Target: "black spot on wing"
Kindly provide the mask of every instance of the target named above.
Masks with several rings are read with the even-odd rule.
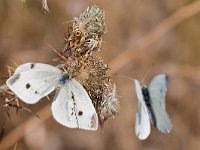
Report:
[[[72,108],[71,112],[71,116],[75,115],[74,114],[74,108]]]
[[[80,116],[84,115],[83,114],[83,111],[79,111],[78,114]]]
[[[37,91],[35,91],[35,94],[39,94],[39,92]]]
[[[32,70],[35,66],[35,64],[32,63],[30,67]]]
[[[21,74],[14,74],[9,80],[9,84],[11,85],[15,84],[18,79],[19,81],[20,75]]]
[[[29,89],[31,87],[30,83],[27,83],[26,85],[26,89]]]

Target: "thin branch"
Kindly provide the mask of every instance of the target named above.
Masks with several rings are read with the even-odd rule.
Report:
[[[169,31],[182,22],[187,19],[191,17],[200,12],[200,1],[198,0],[186,6],[181,8],[178,10],[173,14],[167,18],[155,27],[143,38],[137,43],[136,43],[127,50],[119,55],[119,56],[114,58],[109,64],[110,68],[112,68],[111,72],[116,72],[124,66],[130,62],[136,57],[138,53],[140,53],[146,49],[158,40]]]

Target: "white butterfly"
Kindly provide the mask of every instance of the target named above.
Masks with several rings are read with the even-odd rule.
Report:
[[[167,90],[167,85],[168,81],[167,78],[168,78],[166,74],[162,74],[155,76],[150,83],[148,87],[144,85],[137,80],[135,80],[135,85],[136,93],[138,100],[138,105],[137,109],[136,118],[135,132],[137,137],[142,140],[146,139],[149,136],[150,132],[150,122],[159,130],[164,133],[168,133],[170,132],[172,128],[172,124],[168,115],[166,111],[165,104],[165,98]]]
[[[98,119],[97,114],[90,98],[86,91],[81,84],[74,79],[68,77],[66,73],[57,68],[47,64],[37,63],[27,63],[19,66],[16,70],[13,76],[10,77],[6,82],[8,86],[20,99],[26,103],[31,104],[37,103],[40,99],[46,96],[53,91],[56,87],[60,86],[60,91],[57,92],[55,97],[51,108],[54,119],[61,124],[67,127],[74,128],[79,128],[89,130],[97,130],[98,126]]]

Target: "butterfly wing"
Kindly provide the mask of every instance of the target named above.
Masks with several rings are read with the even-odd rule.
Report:
[[[148,109],[144,101],[140,84],[136,79],[135,81],[135,85],[136,93],[138,100],[138,104],[136,116],[135,131],[137,137],[142,140],[146,139],[149,136],[150,132],[150,120],[149,116]]]
[[[55,89],[55,87],[59,80],[60,79],[61,71],[55,67],[54,67],[50,65],[38,63],[25,63],[27,64],[20,65],[16,70],[13,76],[10,77],[6,82],[6,83],[11,90],[23,101],[29,104],[33,104],[39,101],[42,97],[46,96]]]
[[[157,127],[161,132],[168,133],[170,132],[172,128],[172,124],[170,119],[166,111],[165,100],[165,98],[167,90],[168,78],[166,74],[160,74],[153,78],[151,82],[150,83],[148,88],[151,100],[151,105],[155,115],[156,121],[156,125]]]
[[[23,64],[16,68],[16,69],[14,73],[15,74],[30,70],[36,70],[40,69],[41,70],[45,70],[47,68],[50,70],[54,70],[60,72],[60,70],[59,70],[55,67],[47,64],[39,63],[27,63]]]
[[[67,127],[72,128],[78,128],[88,130],[97,130],[98,126],[98,117],[94,107],[90,98],[86,91],[80,83],[73,79],[70,79],[66,81],[66,82],[58,93],[56,97],[55,96],[55,100],[52,104],[52,113],[55,120],[61,124]]]

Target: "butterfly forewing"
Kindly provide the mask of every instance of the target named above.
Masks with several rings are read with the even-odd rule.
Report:
[[[155,76],[151,81],[148,87],[148,88],[150,95],[151,99],[152,99],[159,103],[159,105],[163,108],[161,109],[165,109],[165,97],[166,95],[168,82],[168,78],[166,74],[162,74]]]
[[[166,111],[165,104],[165,98],[167,90],[167,86],[168,82],[167,79],[168,79],[166,74],[160,74],[153,78],[148,87],[149,92],[151,101],[151,105],[155,115],[156,119],[156,127],[162,132],[166,133],[170,132],[172,128],[172,124],[170,119]]]
[[[53,72],[59,72],[61,71],[57,68],[53,66],[47,64],[39,63],[27,63],[23,64],[16,68],[15,73],[13,74],[17,74],[25,71],[32,70],[49,70]]]
[[[61,75],[61,71],[58,69],[52,66],[46,64],[34,63],[29,63],[21,65],[16,69],[16,70],[13,76],[10,77],[6,82],[9,88],[23,101],[27,103],[32,104],[38,102],[42,97],[46,96],[55,89],[55,85],[58,83]]]
[[[91,100],[86,91],[82,86],[82,85],[78,83],[75,79],[68,79],[62,87],[54,101],[52,105],[52,111],[54,119],[61,124],[67,127],[74,128],[79,128],[89,130],[97,130],[98,126],[98,119],[97,114]]]
[[[138,100],[138,104],[136,116],[135,131],[137,137],[142,140],[146,139],[150,133],[150,120],[148,112],[148,109],[144,101],[143,95],[142,94],[142,90],[140,84],[136,79],[135,81],[135,85],[136,93]]]

